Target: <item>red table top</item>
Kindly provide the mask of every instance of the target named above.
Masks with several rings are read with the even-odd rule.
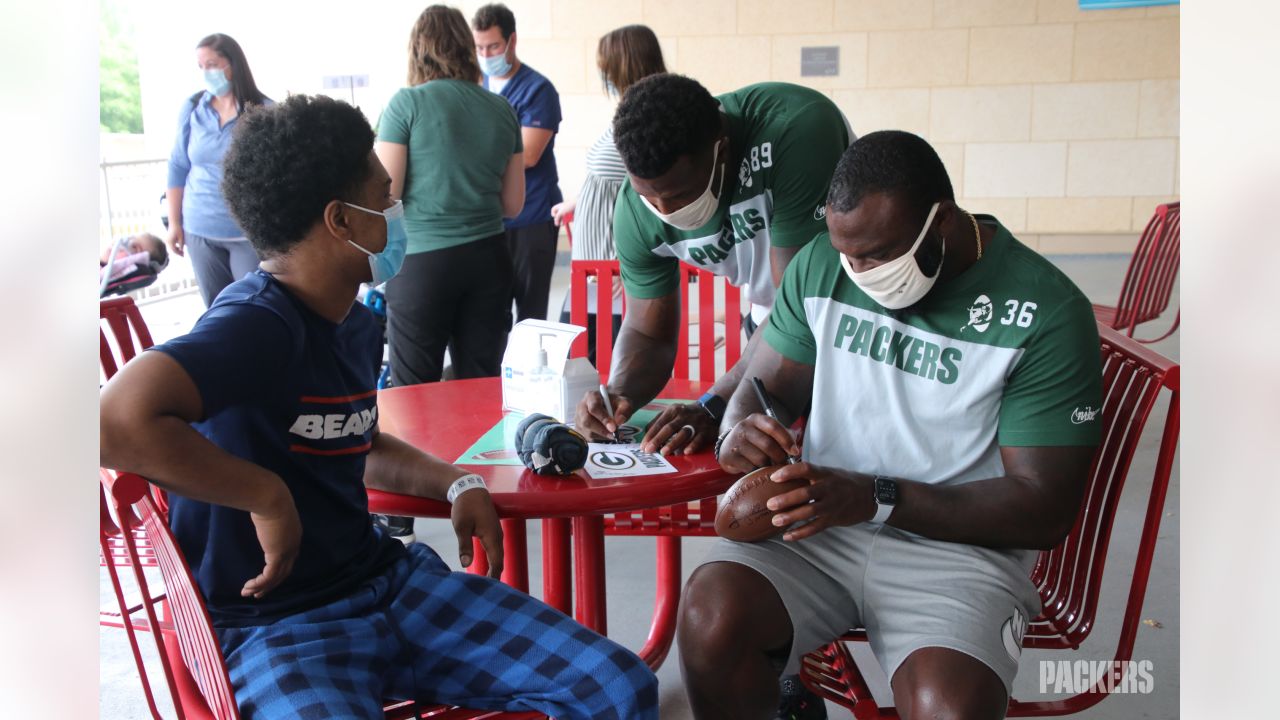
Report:
[[[501,517],[534,518],[600,514],[676,504],[724,493],[737,477],[722,470],[709,450],[690,456],[677,455],[667,458],[678,470],[674,473],[625,478],[591,479],[582,471],[570,476],[539,476],[521,466],[462,465],[484,478]],[[382,430],[451,463],[502,418],[502,395],[499,377],[404,386],[378,391],[379,426]],[[448,516],[449,505],[439,501],[369,489],[370,512],[423,516]],[[674,399],[699,397],[708,384],[672,379],[658,397]]]

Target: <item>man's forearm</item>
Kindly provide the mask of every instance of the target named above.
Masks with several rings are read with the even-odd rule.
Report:
[[[467,473],[453,465],[416,448],[393,436],[380,432],[373,440],[370,452],[366,459],[364,479],[366,487],[396,493],[444,500],[448,489],[453,481]]]
[[[715,381],[710,392],[722,398],[727,402],[732,398],[737,388],[741,385],[752,358],[761,342],[762,332],[756,331],[747,343],[738,362],[728,369],[725,374]],[[727,429],[733,427],[726,413],[721,429]],[[736,417],[734,422],[742,418]]]
[[[938,540],[996,548],[1048,549],[1057,545],[1070,530],[1077,513],[1078,503],[1070,504],[1053,495],[1031,480],[1012,476],[1006,476],[954,485],[936,485],[898,479],[898,502],[887,523],[895,527]]]
[[[613,366],[609,382],[609,391],[625,397],[632,402],[632,407],[637,410],[652,401],[662,390],[670,379],[675,359],[675,343],[659,341],[623,324],[613,354]]]

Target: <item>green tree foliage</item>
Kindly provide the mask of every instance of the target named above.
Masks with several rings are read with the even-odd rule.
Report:
[[[101,0],[100,5],[101,14],[100,31],[100,127],[103,132],[124,133],[142,133],[143,129],[137,54],[134,46],[135,32],[133,22],[129,16],[127,3],[116,0]]]

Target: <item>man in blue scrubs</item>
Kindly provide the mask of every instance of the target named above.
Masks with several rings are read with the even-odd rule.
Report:
[[[551,275],[555,258],[558,230],[551,218],[550,208],[562,200],[554,154],[554,138],[562,118],[558,93],[547,78],[519,60],[516,53],[517,40],[514,15],[504,4],[489,4],[478,9],[472,21],[477,53],[486,88],[500,94],[510,102],[521,124],[525,170],[525,205],[519,216],[505,221],[508,244],[511,250],[515,279],[513,293],[516,304],[517,320],[546,318]]]

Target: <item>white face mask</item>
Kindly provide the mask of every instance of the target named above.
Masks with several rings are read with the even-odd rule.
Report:
[[[722,189],[725,173],[721,173],[721,181],[714,194],[711,189],[717,167],[719,141],[714,145],[712,169],[706,188],[699,198],[682,208],[670,214],[661,214],[645,197],[641,196],[642,203],[655,215],[667,224],[682,230],[691,231],[703,226],[714,216],[719,205],[718,195]]]
[[[903,255],[864,272],[855,272],[846,256],[840,252],[841,264],[848,277],[875,302],[888,309],[900,309],[911,306],[923,298],[933,286],[939,276],[942,265],[941,258],[932,277],[925,275],[916,260],[915,255],[925,237],[941,203],[934,203],[919,235],[909,250]],[[945,257],[945,241],[941,250]]]

